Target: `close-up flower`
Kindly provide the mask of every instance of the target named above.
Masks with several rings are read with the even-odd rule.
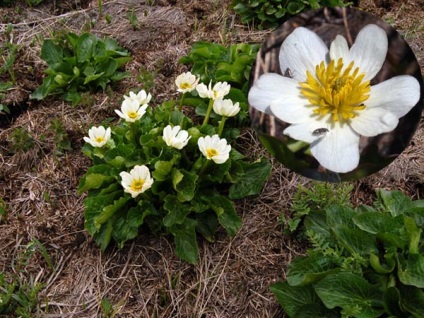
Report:
[[[213,105],[213,109],[215,113],[221,116],[230,117],[232,117],[238,114],[240,110],[239,102],[236,102],[234,105],[231,99],[218,99],[216,100],[215,100]]]
[[[198,93],[201,98],[207,98],[215,100],[220,99],[221,99],[229,93],[231,88],[231,85],[226,82],[217,82],[212,88],[212,84],[211,81],[207,87],[205,84],[201,83],[197,85],[196,89]]]
[[[119,174],[122,180],[121,184],[123,187],[125,192],[129,193],[134,198],[147,190],[151,187],[154,181],[151,177],[149,169],[144,165],[140,166],[136,165],[129,173],[124,171]]]
[[[205,157],[209,160],[213,160],[216,164],[220,164],[224,163],[228,160],[231,149],[231,145],[228,144],[225,138],[220,139],[218,135],[200,137],[198,140],[198,145],[200,150]]]
[[[360,157],[359,146],[360,136],[371,137],[394,130],[397,126],[400,118],[407,114],[416,104],[420,97],[420,85],[414,77],[409,75],[396,76],[372,86],[370,82],[377,74],[385,62],[388,49],[388,40],[386,32],[375,24],[369,24],[359,32],[353,45],[349,48],[347,40],[338,34],[331,44],[329,49],[318,35],[304,27],[298,27],[285,39],[280,50],[279,61],[282,73],[290,69],[290,77],[270,73],[262,74],[250,89],[248,98],[250,106],[260,111],[270,114],[291,125],[284,130],[284,134],[294,139],[309,143],[312,154],[323,167],[334,172],[341,173],[352,171],[358,166]]]
[[[167,146],[176,148],[177,149],[181,149],[186,146],[191,137],[192,136],[189,136],[188,132],[184,130],[181,130],[181,127],[177,125],[178,126],[171,127],[171,125],[169,125],[164,128],[163,133],[163,139],[167,145]]]
[[[98,126],[100,127],[94,127],[90,128],[88,133],[89,137],[83,137],[84,141],[90,144],[94,147],[102,147],[110,140],[111,136],[111,129],[109,126],[106,130],[103,126]]]
[[[175,83],[177,87],[177,91],[182,93],[189,92],[195,90],[199,80],[199,78],[198,78],[190,72],[186,72],[181,74],[176,78]]]
[[[130,90],[129,95],[129,96],[124,95],[124,100],[133,100],[137,101],[139,105],[144,105],[149,103],[152,97],[150,93],[148,95],[145,90],[141,90],[136,94]]]
[[[148,106],[147,104],[141,105],[140,105],[138,100],[137,99],[133,99],[127,98],[129,99],[124,99],[121,106],[121,110],[115,110],[115,111],[120,117],[124,119],[128,122],[134,122],[140,119],[146,112],[146,110]]]

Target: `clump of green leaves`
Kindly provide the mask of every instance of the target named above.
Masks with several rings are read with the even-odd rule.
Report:
[[[248,83],[251,67],[255,59],[260,46],[242,43],[238,44],[234,44],[227,47],[214,43],[200,41],[195,43],[188,55],[180,59],[180,63],[191,65],[191,72],[198,75],[203,83],[216,82],[227,82],[231,84],[233,89],[241,90],[247,97]]]
[[[27,151],[33,147],[35,143],[35,141],[31,135],[26,129],[22,127],[18,127],[13,130],[11,134],[11,138],[10,142],[11,142],[9,150],[13,153],[15,153],[21,151]]]
[[[119,70],[131,59],[128,51],[120,47],[114,39],[108,38],[101,39],[90,33],[85,33],[80,36],[73,33],[69,33],[57,39],[51,39],[44,42],[42,47],[41,56],[48,65],[48,68],[44,71],[47,75],[44,79],[42,84],[32,93],[31,98],[40,100],[51,94],[58,94],[63,96],[65,100],[72,102],[73,105],[77,105],[81,100],[81,92],[91,91],[95,91],[99,89],[105,90],[107,85],[120,80],[126,77],[128,74]]]
[[[28,318],[40,315],[40,308],[39,306],[41,302],[39,295],[40,291],[42,290],[43,284],[34,282],[35,278],[30,275],[26,272],[26,267],[33,255],[37,252],[41,254],[50,269],[53,269],[53,265],[49,256],[45,248],[38,240],[34,239],[20,251],[13,265],[15,270],[10,273],[0,273],[0,314],[17,317]]]
[[[49,129],[54,133],[55,153],[57,155],[62,155],[67,151],[73,150],[72,149],[71,143],[69,137],[65,129],[64,129],[62,121],[60,119],[56,118],[51,121]]]
[[[296,258],[289,266],[287,281],[274,284],[271,289],[286,312],[291,317],[421,317],[424,312],[424,239],[422,235],[424,227],[424,200],[413,201],[401,192],[378,189],[377,200],[373,206],[360,206],[354,209],[341,204],[334,204],[321,209],[311,209],[304,220],[305,230],[312,247],[305,256]]]
[[[299,227],[305,216],[309,214],[311,211],[322,210],[331,205],[335,204],[347,206],[351,206],[349,199],[350,199],[350,193],[354,187],[348,183],[337,184],[335,183],[313,182],[310,189],[304,186],[299,186],[294,196],[291,208],[292,212],[292,217],[289,218],[284,215],[281,215],[281,222],[287,224],[287,234],[295,232]]]
[[[310,9],[316,9],[327,6],[346,6],[352,4],[343,0],[263,0],[233,0],[232,6],[236,13],[239,14],[243,23],[249,23],[251,22],[255,24],[260,28],[275,28],[291,17],[303,11]]]
[[[80,181],[79,191],[88,193],[85,203],[85,227],[104,251],[113,239],[121,248],[126,241],[136,237],[140,229],[144,230],[148,229],[154,233],[171,234],[174,238],[177,256],[191,263],[196,263],[198,255],[197,234],[212,242],[219,225],[223,227],[229,235],[234,236],[241,225],[241,220],[235,209],[234,200],[248,196],[258,194],[270,173],[270,163],[264,159],[252,162],[233,147],[226,161],[219,164],[207,159],[202,153],[198,145],[198,140],[203,137],[217,135],[225,139],[224,143],[234,143],[240,133],[239,129],[233,126],[237,123],[237,118],[224,118],[212,112],[213,99],[209,99],[209,104],[202,102],[200,97],[185,93],[181,98],[181,102],[168,101],[154,107],[148,107],[145,114],[138,120],[131,122],[124,121],[111,129],[113,140],[104,147],[94,147],[88,143],[83,148],[84,153],[93,160],[93,164]],[[134,198],[123,190],[120,173],[131,169],[136,165],[147,166],[154,180],[152,187]],[[168,146],[163,136],[164,128],[169,125],[178,126],[190,136],[187,144],[181,149]],[[181,109],[189,99],[197,101],[198,106],[206,104],[206,110],[197,113],[205,117],[202,124],[188,117]]]

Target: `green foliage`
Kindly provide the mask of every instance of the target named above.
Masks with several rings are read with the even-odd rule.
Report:
[[[6,203],[2,197],[0,197],[0,219],[1,221],[1,217],[7,217],[7,205]]]
[[[281,221],[287,224],[286,234],[292,233],[297,230],[305,216],[309,214],[312,211],[317,211],[322,210],[331,205],[336,204],[350,206],[350,193],[354,187],[350,184],[346,183],[339,184],[319,182],[313,182],[310,190],[303,186],[299,186],[294,196],[291,208],[292,212],[292,217],[289,218],[284,215],[281,215]]]
[[[0,100],[2,100],[5,96],[6,91],[9,89],[14,85],[10,82],[0,82]],[[10,110],[8,106],[4,104],[0,103],[0,115],[2,112],[6,113],[10,113]]]
[[[290,317],[423,317],[424,309],[424,240],[422,234],[424,227],[424,200],[413,201],[399,191],[387,191],[379,188],[374,206],[360,206],[354,209],[344,204],[337,203],[311,209],[305,216],[304,225],[309,241],[313,247],[307,251],[307,256],[295,258],[289,266],[286,282],[280,282],[272,285],[271,289],[278,301]]]
[[[310,9],[316,9],[327,6],[347,6],[352,4],[343,0],[262,0],[233,0],[232,6],[236,13],[239,14],[243,23],[249,23],[251,22],[259,26],[259,28],[275,28],[291,17],[303,11]]]
[[[95,148],[90,144],[84,145],[83,152],[93,160],[93,164],[80,181],[79,192],[88,191],[85,201],[85,227],[104,251],[113,239],[121,248],[125,242],[136,237],[140,230],[148,229],[152,232],[173,235],[176,255],[189,263],[196,263],[198,255],[197,239],[198,233],[212,243],[216,232],[221,225],[231,237],[235,235],[241,224],[241,220],[236,212],[233,200],[258,194],[263,184],[270,174],[270,164],[264,158],[253,163],[232,147],[228,160],[219,165],[203,156],[197,144],[200,137],[216,135],[225,136],[227,143],[235,142],[239,134],[238,128],[234,127],[238,122],[232,118],[228,119],[228,127],[219,124],[224,120],[215,113],[200,125],[183,113],[175,101],[167,101],[162,104],[147,108],[147,112],[138,120],[132,123],[124,121],[112,128],[113,141],[101,148]],[[134,198],[123,190],[120,174],[123,171],[129,171],[136,165],[144,165],[148,167],[154,180],[152,187]],[[179,126],[188,133],[191,138],[186,146],[181,150],[168,146],[163,138],[163,130],[168,125]],[[198,104],[196,110],[204,104],[211,109],[212,101],[208,105],[200,97],[185,94],[181,97],[183,101],[192,100]]]
[[[120,47],[115,40],[108,38],[101,39],[90,33],[85,33],[80,36],[73,33],[69,33],[57,39],[46,40],[43,44],[42,49],[41,56],[48,66],[45,72],[47,75],[44,79],[42,84],[31,94],[31,98],[40,100],[51,94],[59,94],[63,96],[65,100],[72,102],[74,106],[80,103],[82,97],[80,92],[90,91],[94,91],[100,88],[105,91],[107,85],[113,82],[121,80],[128,75],[124,72],[119,71],[130,59],[129,52]]]
[[[43,286],[41,283],[35,283],[34,278],[26,272],[26,268],[32,256],[38,251],[42,256],[50,269],[54,269],[50,258],[45,248],[38,240],[34,239],[18,254],[16,259],[13,264],[14,270],[9,273],[0,273],[0,314],[5,315],[26,318],[34,317],[35,312],[39,314],[39,306],[42,302],[39,298],[39,293]]]
[[[51,121],[49,129],[54,133],[55,153],[57,155],[62,155],[65,153],[64,152],[72,150],[71,142],[70,141],[67,133],[63,126],[63,125],[60,119],[53,119]]]
[[[31,7],[37,6],[41,4],[44,0],[26,0],[27,5]]]
[[[221,81],[230,83],[235,94],[241,90],[243,94],[247,95],[248,87],[248,83],[251,67],[255,59],[260,46],[242,43],[238,44],[234,44],[227,47],[214,43],[200,41],[195,43],[188,55],[180,59],[180,63],[191,65],[191,72],[200,77],[200,81],[205,83]]]
[[[26,129],[22,127],[17,127],[19,128],[15,128],[11,134],[11,144],[9,150],[13,153],[15,153],[21,151],[27,151],[33,147],[35,142],[31,135],[30,134]]]

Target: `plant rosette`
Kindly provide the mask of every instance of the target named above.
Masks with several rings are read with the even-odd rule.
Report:
[[[241,220],[236,212],[234,200],[259,193],[270,172],[270,164],[266,159],[260,159],[252,162],[229,144],[235,143],[239,133],[235,127],[223,127],[218,115],[212,120],[203,120],[203,125],[197,124],[180,110],[176,101],[168,101],[154,107],[149,106],[150,97],[143,91],[136,95],[132,93],[124,98],[121,111],[117,111],[121,121],[116,125],[106,128],[101,126],[91,128],[82,152],[92,159],[92,165],[80,180],[79,193],[88,192],[85,201],[85,228],[103,250],[114,240],[121,249],[125,242],[136,237],[141,229],[148,229],[154,233],[172,234],[176,245],[175,254],[189,263],[196,263],[198,255],[197,234],[201,235],[212,243],[216,232],[221,225],[229,235],[234,236],[241,225]],[[208,102],[212,110],[213,98]],[[223,83],[217,87],[226,87]]]
[[[407,114],[417,103],[420,97],[420,85],[415,77],[408,75],[395,76],[376,85],[371,85],[370,82],[381,69],[386,59],[388,48],[388,40],[386,32],[375,24],[369,24],[362,28],[350,49],[344,36],[337,35],[329,49],[317,34],[304,27],[298,27],[287,37],[281,46],[279,60],[281,70],[290,70],[291,76],[287,77],[272,73],[263,74],[255,82],[249,92],[248,100],[250,105],[257,110],[273,115],[284,122],[290,125],[282,132],[293,139],[310,145],[310,152],[322,167],[336,173],[347,173],[357,168],[360,160],[359,142],[361,136],[370,137],[393,131],[398,125],[399,119]]]

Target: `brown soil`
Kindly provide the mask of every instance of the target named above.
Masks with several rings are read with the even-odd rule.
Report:
[[[290,237],[282,235],[281,214],[289,215],[293,195],[299,185],[307,185],[310,181],[291,172],[273,160],[272,174],[261,195],[237,202],[237,210],[243,220],[243,226],[233,239],[220,232],[214,244],[199,240],[200,258],[196,267],[175,258],[171,239],[144,233],[120,250],[113,246],[102,253],[84,229],[84,196],[76,193],[79,180],[91,163],[81,152],[82,139],[91,125],[98,124],[107,117],[113,117],[121,96],[130,90],[145,85],[137,80],[153,73],[154,79],[150,90],[157,103],[176,97],[173,85],[175,77],[188,68],[178,63],[178,59],[186,54],[195,41],[202,40],[224,44],[243,42],[261,43],[269,31],[255,31],[241,24],[229,6],[231,0],[165,0],[141,1],[131,0],[103,1],[103,13],[112,17],[110,25],[104,18],[98,19],[98,1],[92,0],[45,0],[41,6],[30,8],[21,0],[11,8],[0,8],[0,41],[12,41],[20,46],[14,70],[17,83],[2,101],[12,109],[12,115],[0,115],[0,196],[7,204],[8,216],[0,218],[0,272],[16,272],[16,260],[30,241],[39,240],[50,255],[54,268],[50,269],[40,253],[34,253],[21,275],[23,280],[44,283],[40,296],[42,301],[37,315],[45,317],[97,317],[101,315],[101,300],[107,298],[113,305],[118,317],[285,317],[269,289],[271,283],[284,279],[288,263],[297,255],[303,253],[305,246]],[[41,102],[29,100],[29,94],[42,82],[44,63],[40,57],[41,38],[50,38],[55,32],[73,31],[77,32],[88,31],[100,36],[111,36],[131,51],[133,59],[126,67],[132,75],[110,91],[88,96],[83,105],[75,108],[52,96]],[[400,189],[415,199],[424,199],[424,149],[424,125],[423,120],[410,145],[396,161],[380,172],[353,184],[352,200],[354,204],[371,203],[375,197],[375,188]],[[372,1],[364,0],[359,3],[360,8],[383,18],[401,33],[414,51],[423,72],[424,68],[424,10],[422,1]],[[56,119],[61,120],[73,149],[58,155],[51,123]],[[27,151],[10,152],[13,146],[13,132],[20,127],[26,129],[35,142]],[[265,154],[252,131],[248,130],[243,135],[246,152],[255,153],[258,157]],[[133,29],[127,18],[132,10],[137,16],[137,29]],[[6,30],[9,23],[13,25],[13,38],[8,36]]]

